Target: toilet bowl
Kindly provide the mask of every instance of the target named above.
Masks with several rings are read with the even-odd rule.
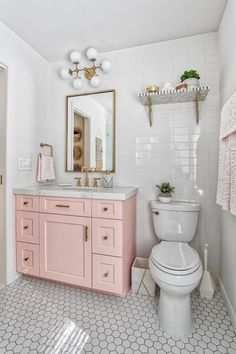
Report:
[[[160,297],[158,307],[158,318],[161,326],[166,332],[175,337],[183,337],[190,333],[192,328],[192,315],[190,299],[190,293],[196,288],[199,283],[203,273],[201,261],[198,254],[188,243],[193,239],[197,224],[198,216],[200,208],[196,203],[173,202],[168,205],[164,205],[158,202],[152,202],[152,208],[155,230],[157,235],[161,242],[153,247],[149,260],[149,267],[153,278],[160,288]]]

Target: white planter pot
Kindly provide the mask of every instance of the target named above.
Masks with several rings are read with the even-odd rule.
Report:
[[[166,197],[160,196],[158,197],[160,201],[160,202],[164,203],[168,203],[172,201],[172,197]]]
[[[185,83],[186,83],[188,88],[189,89],[196,88],[200,86],[199,80],[195,78],[189,78],[187,79],[186,79],[182,82]]]

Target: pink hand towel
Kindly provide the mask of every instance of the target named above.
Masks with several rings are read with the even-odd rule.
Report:
[[[55,174],[53,157],[51,156],[47,156],[39,154],[38,161],[38,170],[37,181],[40,182],[44,182],[51,181],[55,180]]]

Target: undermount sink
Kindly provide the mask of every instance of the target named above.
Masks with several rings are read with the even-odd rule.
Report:
[[[96,191],[96,188],[94,187],[83,187],[72,185],[58,185],[57,187],[64,190],[75,190],[79,192],[91,192]]]

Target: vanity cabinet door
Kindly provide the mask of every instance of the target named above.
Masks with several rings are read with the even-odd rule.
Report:
[[[17,241],[20,241],[29,243],[38,244],[39,243],[38,230],[38,213],[33,212],[17,211],[16,216],[16,229]]]
[[[97,290],[106,291],[111,293],[115,293],[123,296],[122,270],[122,258],[93,254],[93,288]]]
[[[38,198],[37,196],[25,195],[17,195],[16,198],[16,210],[33,211],[35,212],[38,211]]]
[[[92,200],[92,217],[110,219],[123,219],[123,205],[122,201],[102,200]]]
[[[21,242],[17,242],[16,250],[17,260],[16,264],[17,272],[35,276],[39,276],[39,246],[33,244]]]
[[[46,214],[40,214],[40,276],[46,278],[68,283],[87,287],[91,287],[91,218],[69,216]]]
[[[122,220],[111,220],[107,219],[93,218],[92,223],[92,247],[93,253],[122,257],[123,233],[123,224]]]

